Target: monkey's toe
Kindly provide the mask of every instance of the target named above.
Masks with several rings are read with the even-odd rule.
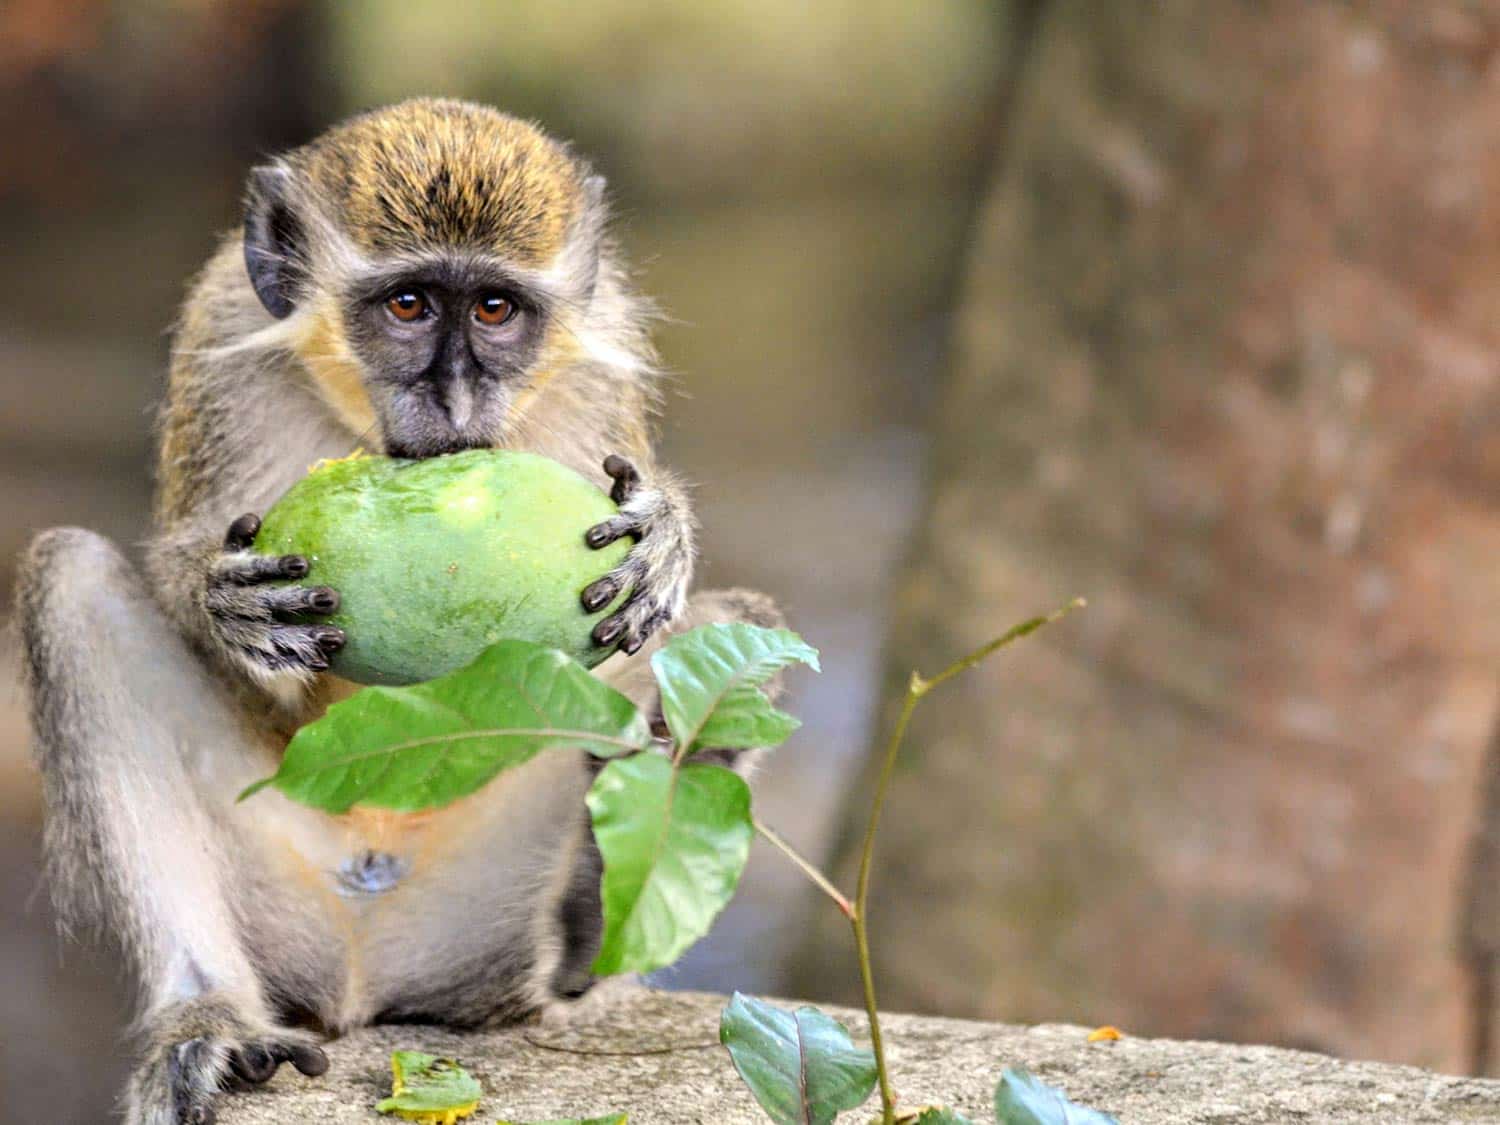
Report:
[[[257,1043],[250,1043],[231,1050],[229,1057],[229,1064],[233,1074],[247,1084],[258,1085],[270,1079],[277,1070],[279,1063],[267,1048]]]
[[[228,1089],[239,1093],[269,1081],[278,1071],[282,1063],[289,1062],[298,1072],[307,1077],[319,1077],[328,1071],[329,1063],[326,1053],[316,1045],[293,1040],[261,1040],[242,1043],[230,1049],[227,1056],[229,1072],[224,1085]]]
[[[272,1055],[278,1062],[289,1061],[296,1070],[306,1077],[318,1077],[326,1073],[329,1067],[329,1061],[325,1052],[317,1045],[292,1042],[283,1042],[272,1045]]]

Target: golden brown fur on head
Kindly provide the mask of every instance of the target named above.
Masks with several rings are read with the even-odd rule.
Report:
[[[404,102],[351,118],[288,157],[288,163],[302,171],[316,193],[345,218],[345,228],[356,235],[361,250],[382,252],[420,250],[429,245],[469,246],[500,255],[521,266],[540,269],[561,250],[576,211],[587,170],[565,148],[532,125],[488,107],[462,101],[424,98]]]

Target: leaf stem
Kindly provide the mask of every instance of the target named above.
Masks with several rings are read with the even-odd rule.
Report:
[[[781,836],[758,818],[752,815],[752,822],[756,831],[771,844],[783,853],[808,879],[828,896],[847,918],[854,918],[854,905],[814,864],[799,853]]]
[[[1030,619],[1013,627],[999,637],[957,660],[928,680],[913,670],[902,707],[886,749],[877,781],[860,854],[854,911],[849,915],[855,939],[873,1051],[876,1061],[882,1104],[882,1125],[893,1125],[896,1120],[896,1100],[890,1081],[879,1020],[867,928],[867,907],[876,832],[896,763],[913,711],[924,696],[936,687],[979,663],[998,650],[1085,605],[1084,598],[1075,598],[1072,602],[1046,615]]]

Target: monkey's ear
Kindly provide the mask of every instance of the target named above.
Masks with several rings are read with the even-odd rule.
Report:
[[[293,312],[306,267],[305,230],[289,204],[287,188],[291,173],[285,166],[274,164],[256,168],[251,172],[247,187],[244,228],[244,257],[250,281],[262,304],[277,319],[285,318]]]
[[[596,284],[599,265],[600,244],[607,221],[606,180],[602,175],[590,173],[584,179],[582,186],[582,208],[575,219],[559,263],[560,270],[583,300],[591,299]]]

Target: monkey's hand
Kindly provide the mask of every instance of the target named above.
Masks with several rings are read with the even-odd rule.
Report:
[[[259,1024],[242,1016],[230,1000],[211,993],[165,1009],[147,1021],[148,1043],[127,1087],[125,1125],[211,1125],[217,1119],[213,1101],[223,1091],[240,1091],[266,1082],[285,1061],[308,1078],[322,1075],[328,1068],[328,1058],[309,1033]]]
[[[284,675],[303,681],[328,668],[330,656],[344,645],[346,638],[341,628],[308,622],[307,617],[334,613],[340,605],[338,592],[326,586],[274,585],[279,580],[306,578],[311,563],[301,555],[261,556],[250,551],[262,521],[249,513],[233,521],[226,535],[224,549],[210,564],[202,596],[215,641],[229,659],[244,668],[253,679],[263,683]]]
[[[615,480],[610,495],[619,507],[619,514],[589,529],[584,538],[588,546],[597,550],[628,535],[637,543],[621,565],[583,590],[581,601],[588,612],[597,612],[624,591],[630,591],[619,609],[596,625],[591,636],[601,647],[617,644],[624,653],[634,654],[653,632],[679,615],[684,607],[693,564],[694,528],[685,500],[677,486],[666,480],[643,482],[635,466],[624,458],[613,454],[604,461],[604,471]]]

